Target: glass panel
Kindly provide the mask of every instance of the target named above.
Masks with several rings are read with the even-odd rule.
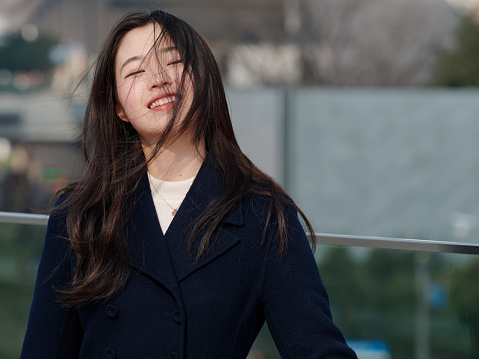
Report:
[[[332,312],[334,320],[341,329],[350,345],[356,350],[359,358],[410,359],[474,358],[478,356],[479,330],[479,288],[473,285],[479,275],[479,257],[465,255],[376,249],[354,248],[322,245],[317,253],[318,263],[324,283],[329,293]],[[265,327],[255,344],[251,358],[280,358]]]
[[[33,295],[34,283],[39,260],[41,254],[46,227],[42,226],[32,226],[0,223],[0,324],[0,357],[6,359],[14,359],[19,357],[26,328],[29,310]]]
[[[321,245],[317,252],[318,264],[325,285],[329,292],[332,312],[335,322],[342,330],[351,346],[358,352],[359,358],[418,359],[469,358],[478,356],[479,290],[474,284],[479,275],[479,257],[470,255],[418,252]],[[34,280],[43,243],[45,227],[8,224],[0,224],[0,331],[0,358],[18,358],[20,352],[33,293]],[[280,358],[266,325],[259,336],[250,354],[249,359],[273,359]]]

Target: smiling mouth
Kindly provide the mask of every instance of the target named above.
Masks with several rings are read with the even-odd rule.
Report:
[[[159,106],[174,102],[177,100],[176,96],[168,96],[170,97],[165,97],[157,100],[152,103],[149,107],[151,109],[153,109]]]

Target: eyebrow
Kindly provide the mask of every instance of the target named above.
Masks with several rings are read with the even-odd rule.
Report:
[[[134,56],[130,58],[125,61],[121,67],[120,72],[120,73],[122,72],[124,67],[130,63],[132,62],[141,60],[144,57],[140,56]]]
[[[120,69],[120,73],[122,72],[124,67],[130,63],[136,61],[143,60],[144,57],[139,55],[135,56],[134,56],[126,60],[123,64]],[[171,46],[161,50],[162,53],[166,53],[174,51],[176,51],[176,47],[172,46]]]

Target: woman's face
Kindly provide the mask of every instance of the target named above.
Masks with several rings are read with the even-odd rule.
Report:
[[[181,89],[180,84],[184,68],[180,55],[169,38],[165,36],[159,45],[154,45],[155,39],[161,30],[159,25],[150,24],[143,27],[134,29],[127,33],[121,41],[116,55],[115,70],[118,98],[119,102],[116,109],[117,114],[121,120],[130,122],[138,133],[143,145],[150,146],[155,145],[174,113],[174,108],[180,103],[177,114],[177,121],[173,130],[178,127],[178,123],[183,120],[191,105],[194,91],[188,74]]]

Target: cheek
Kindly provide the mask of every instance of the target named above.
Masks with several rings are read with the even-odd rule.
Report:
[[[138,104],[140,103],[140,99],[138,97],[139,94],[135,85],[135,84],[124,83],[117,88],[118,99],[120,104],[126,113],[134,111],[138,108]]]

